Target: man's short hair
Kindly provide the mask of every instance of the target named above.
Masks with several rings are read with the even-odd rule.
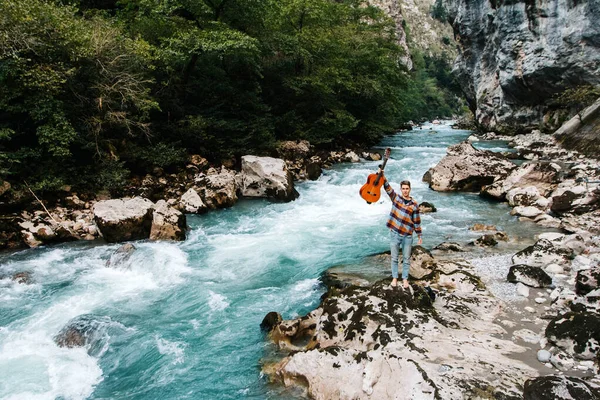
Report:
[[[410,181],[406,180],[404,180],[404,182],[403,180],[400,184],[401,189],[403,185],[407,185],[410,189],[411,188],[411,184]]]

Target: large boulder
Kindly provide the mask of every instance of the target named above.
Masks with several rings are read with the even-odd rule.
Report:
[[[600,354],[600,315],[592,312],[584,311],[571,311],[553,318],[546,328],[545,333],[548,340],[567,352],[567,353],[580,359],[591,360],[596,359]]]
[[[475,149],[470,143],[466,141],[449,147],[446,155],[436,166],[429,169],[423,177],[423,181],[429,183],[429,187],[437,191],[479,191],[483,186],[492,184],[497,180],[501,179],[507,176],[516,166],[506,158],[493,152]]]
[[[512,283],[516,283],[520,282],[528,286],[538,288],[546,287],[552,284],[552,279],[541,267],[537,267],[526,265],[514,265],[510,267],[508,274],[507,280]]]
[[[317,180],[322,174],[322,169],[320,163],[317,161],[310,160],[312,161],[307,162],[305,167],[306,173],[306,177],[310,180]]]
[[[181,209],[188,213],[203,213],[207,211],[208,207],[204,203],[200,196],[194,188],[190,188],[187,192],[182,195],[180,202]]]
[[[577,271],[576,279],[576,283],[575,287],[577,295],[586,295],[594,290],[599,289],[600,279],[600,266],[596,266],[590,269]]]
[[[408,289],[391,288],[388,279],[367,287],[351,286],[341,290],[330,290],[317,309],[303,317],[279,323],[268,336],[282,349],[293,350],[280,362],[265,365],[264,370],[268,375],[288,386],[294,385],[304,390],[304,397],[319,399],[347,398],[352,399],[446,399],[479,398],[483,392],[490,398],[518,398],[522,392],[522,377],[535,375],[534,370],[521,362],[507,358],[506,353],[525,350],[512,342],[493,336],[503,330],[491,322],[499,314],[498,303],[482,290],[467,294],[459,287],[434,303],[425,289],[415,284]],[[451,276],[466,276],[467,270],[454,269]]]
[[[285,201],[290,201],[298,197],[298,193],[294,188],[293,180],[291,175],[288,171],[284,160],[268,157],[260,157],[249,155],[242,157],[242,185],[241,192],[243,197],[263,197]]]
[[[594,211],[600,208],[600,189],[593,187],[588,188],[587,185],[568,180],[562,183],[551,195],[551,210],[555,213],[560,215],[565,213],[582,214]]]
[[[152,225],[154,206],[153,202],[145,198],[137,197],[132,199],[128,198],[99,201],[93,206],[94,220],[106,242],[115,242],[144,239],[149,238]]]
[[[196,184],[200,186],[204,201],[207,206],[212,209],[219,209],[233,206],[238,201],[237,192],[238,186],[236,182],[236,177],[234,172],[223,167],[220,171],[213,168],[209,169],[206,175],[201,174],[196,177]]]
[[[431,273],[435,267],[435,261],[430,251],[425,248],[421,246],[417,245],[412,248],[410,260],[410,268],[409,272],[410,276],[416,279],[421,279]],[[403,267],[400,265],[399,270]],[[400,259],[400,263],[402,263],[401,258]]]
[[[499,180],[488,187],[483,188],[482,192],[488,196],[500,199],[508,198],[509,193],[515,189],[522,189],[512,193],[509,199],[512,206],[522,202],[526,204],[519,205],[532,205],[525,203],[530,203],[543,196],[547,196],[556,188],[559,181],[559,174],[561,169],[557,164],[551,163],[545,163],[531,162],[520,166],[513,170],[503,180]],[[520,193],[522,199],[518,198]],[[517,200],[514,199],[517,195]]]
[[[260,325],[261,330],[263,330],[269,332],[283,321],[281,315],[277,312],[269,312],[263,319],[263,320]]]
[[[154,211],[151,229],[149,238],[152,240],[185,240],[187,227],[185,214],[169,206],[166,201],[161,200],[156,203]]]
[[[574,377],[569,377],[561,375],[551,375],[547,376],[543,376],[530,379],[525,382],[524,387],[523,400],[600,400],[600,391],[590,385],[580,378]]]
[[[528,186],[523,188],[521,187],[516,187],[509,190],[506,194],[506,199],[511,206],[532,206],[541,196],[537,187],[533,186]]]
[[[520,251],[513,256],[512,259],[513,264],[523,264],[531,266],[537,266],[542,267],[551,264],[556,264],[563,265],[568,263],[573,254],[572,250],[564,247],[559,247],[554,243],[546,239],[540,239],[534,244]]]
[[[60,347],[72,348],[85,347],[89,355],[96,356],[102,352],[106,347],[109,337],[107,328],[115,326],[114,322],[108,317],[99,317],[87,314],[76,317],[67,323],[67,324],[54,338],[55,343]]]

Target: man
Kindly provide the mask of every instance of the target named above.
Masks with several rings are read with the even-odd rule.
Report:
[[[418,235],[418,245],[422,245],[422,233],[420,216],[417,202],[410,196],[411,186],[410,181],[402,181],[400,185],[402,195],[398,195],[392,188],[384,176],[384,188],[392,201],[392,208],[386,225],[390,230],[391,262],[392,275],[393,279],[391,283],[392,287],[397,287],[398,281],[398,268],[399,248],[402,247],[402,252],[403,266],[402,270],[403,288],[409,288],[408,277],[410,266],[410,258],[412,249],[413,231]]]

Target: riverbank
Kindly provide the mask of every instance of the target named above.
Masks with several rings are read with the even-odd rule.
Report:
[[[66,191],[60,195],[54,194],[49,202],[31,192],[32,202],[21,203],[22,210],[0,216],[0,249],[16,249],[81,240],[92,241],[102,238],[102,233],[94,216],[93,208],[96,203],[114,198],[115,193],[127,198],[140,197],[155,202],[164,201],[178,211],[190,214],[202,214],[210,211],[231,207],[244,196],[242,185],[242,162],[233,160],[220,166],[211,166],[207,160],[198,155],[192,155],[185,169],[176,173],[167,174],[160,168],[145,176],[132,178],[125,187],[112,194],[107,192],[93,193],[79,193]],[[275,155],[285,162],[284,174],[289,173],[292,181],[298,182],[318,179],[323,169],[342,162],[358,162],[362,160],[381,160],[381,154],[358,150],[356,146],[340,150],[328,151],[316,149],[307,141],[287,142],[281,142]],[[0,196],[10,194],[3,192]]]
[[[537,223],[551,231],[529,239],[535,243],[514,253],[479,255],[469,251],[469,243],[446,243],[438,245],[433,255],[421,250],[411,259],[411,290],[393,289],[383,276],[388,274],[389,257],[384,254],[351,266],[331,268],[322,278],[329,288],[319,307],[305,316],[268,325],[269,337],[277,347],[291,352],[278,361],[265,363],[263,369],[273,381],[301,389],[311,398],[478,398],[487,396],[509,398],[535,398],[558,389],[579,390],[577,399],[597,398],[599,388],[597,359],[600,346],[600,320],[597,304],[600,251],[597,224],[598,193],[593,183],[597,178],[598,162],[559,147],[550,135],[534,132],[514,138],[486,135],[488,140],[510,140],[519,157],[530,162],[499,171],[492,161],[497,156],[473,149],[468,143],[449,148],[448,156],[426,174],[427,180],[439,190],[455,190],[462,187],[456,171],[464,174],[464,164],[474,169],[461,178],[484,196],[507,201],[523,224]],[[476,244],[494,246],[494,230]],[[436,292],[436,301],[430,302],[428,286]],[[485,138],[470,137],[475,142]]]

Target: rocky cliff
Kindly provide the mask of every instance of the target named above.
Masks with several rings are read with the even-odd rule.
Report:
[[[440,55],[444,54],[450,58],[454,58],[456,54],[455,46],[452,39],[452,30],[449,25],[433,18],[430,14],[430,10],[436,0],[369,0],[369,3],[381,9],[392,18],[396,25],[398,36],[398,44],[404,49],[406,56],[402,59],[402,63],[412,70],[413,63],[411,57],[411,49],[416,49],[429,56]]]
[[[553,111],[551,102],[554,96],[566,89],[586,85],[600,85],[600,26],[597,22],[600,18],[600,1],[591,0],[446,0],[450,23],[453,27],[459,51],[455,66],[470,106],[482,128],[509,133],[540,127],[556,129],[561,121]]]

